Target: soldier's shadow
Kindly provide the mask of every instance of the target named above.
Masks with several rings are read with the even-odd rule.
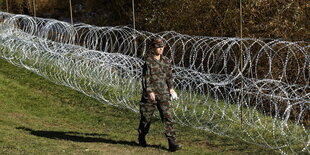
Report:
[[[107,134],[89,133],[72,132],[52,131],[48,131],[34,130],[29,128],[23,127],[16,127],[16,129],[23,130],[28,132],[33,135],[37,136],[42,137],[53,139],[58,139],[71,141],[78,142],[100,142],[114,144],[120,144],[134,146],[140,146],[137,142],[133,141],[124,141],[114,140],[110,139],[102,138],[102,136],[108,136]],[[160,145],[147,145],[147,147],[151,147],[159,149],[167,150],[167,149]]]

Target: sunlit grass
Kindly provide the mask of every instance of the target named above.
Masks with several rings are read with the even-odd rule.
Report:
[[[248,142],[255,143],[276,148],[283,147],[284,151],[289,151],[286,145],[289,142],[293,149],[300,150],[306,145],[299,142],[307,142],[307,132],[300,126],[290,122],[282,132],[279,127],[282,121],[264,114],[255,109],[247,107],[243,108],[243,122],[241,125],[240,114],[240,106],[233,103],[228,103],[223,100],[214,98],[206,94],[201,94],[192,92],[183,91],[176,89],[181,99],[172,103],[173,110],[176,121],[183,125],[210,131],[214,132],[218,134],[244,140]],[[39,73],[46,78],[58,84],[68,86],[77,90],[102,102],[123,108],[127,108],[138,112],[138,105],[141,95],[141,85],[139,79],[125,78],[117,68],[103,68],[100,72],[101,74],[94,75],[88,67],[78,71],[73,66],[62,66],[65,64],[69,64],[73,61],[81,63],[92,63],[90,62],[84,62],[80,59],[73,59],[73,57],[61,57],[63,61],[55,59],[37,60],[35,54],[29,55],[20,62],[16,60],[11,60],[17,64],[21,63],[27,66],[31,66],[30,70]],[[17,50],[12,57],[17,58],[22,58]],[[6,48],[2,47],[4,54],[10,54]],[[183,102],[178,104],[179,100]],[[75,79],[73,80],[66,80],[68,79]]]

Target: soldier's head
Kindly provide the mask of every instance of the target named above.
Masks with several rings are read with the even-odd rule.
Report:
[[[165,44],[164,40],[161,38],[154,38],[152,41],[152,46],[154,50],[153,51],[154,53],[152,54],[157,55],[162,55],[164,50]]]

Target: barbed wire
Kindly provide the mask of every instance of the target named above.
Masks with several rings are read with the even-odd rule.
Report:
[[[60,85],[65,85],[96,99],[100,102],[138,112],[138,105],[141,95],[141,69],[144,62],[143,58],[149,51],[149,42],[154,37],[162,37],[167,44],[164,55],[172,59],[175,88],[181,98],[177,101],[173,101],[172,106],[175,122],[182,125],[209,131],[224,136],[241,139],[247,142],[275,149],[284,154],[310,153],[309,144],[310,118],[310,67],[309,42],[294,42],[272,39],[234,38],[197,36],[191,36],[169,31],[158,33],[135,30],[126,26],[110,27],[99,27],[83,24],[72,25],[68,23],[51,19],[37,18],[0,12],[0,57],[17,66],[23,67]]]

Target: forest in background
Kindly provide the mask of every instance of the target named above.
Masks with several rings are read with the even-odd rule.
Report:
[[[140,30],[153,32],[170,31],[175,31],[183,34],[218,37],[240,37],[240,15],[239,0],[161,0],[156,1],[152,0],[136,1],[135,5],[136,25],[136,29]],[[310,41],[310,4],[309,0],[258,0],[254,1],[246,0],[242,0],[243,8],[243,37],[254,38],[271,38],[297,41],[301,40]],[[86,0],[72,0],[74,21],[86,23],[99,26],[108,26],[125,25],[132,26],[132,0]],[[36,0],[36,9],[37,16],[47,18],[53,18],[61,20],[70,21],[69,0]],[[33,15],[33,0],[9,0],[9,12]],[[5,0],[0,0],[1,10],[6,10]]]

